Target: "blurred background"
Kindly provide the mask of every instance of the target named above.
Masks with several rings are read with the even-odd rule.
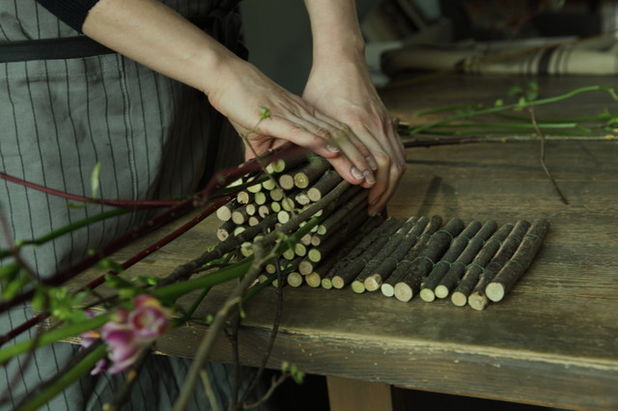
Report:
[[[618,50],[616,46],[618,23],[618,1],[610,0],[357,0],[357,5],[367,45],[366,57],[376,85],[381,86],[392,80],[424,72],[447,69],[481,73],[547,74],[618,75]],[[302,0],[242,0],[241,5],[245,26],[245,39],[250,52],[250,60],[282,85],[295,93],[301,93],[311,65],[311,36],[307,14]],[[494,57],[493,64],[478,63],[489,56]],[[504,60],[505,56],[518,53],[523,57]]]

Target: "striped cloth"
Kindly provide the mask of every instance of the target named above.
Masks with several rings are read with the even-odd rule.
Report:
[[[146,199],[168,199],[192,193],[200,181],[219,168],[238,163],[241,159],[240,140],[209,104],[205,96],[117,54],[60,60],[40,60],[0,63],[0,171],[52,188],[79,195],[91,195],[90,176],[96,162],[101,163],[99,196],[107,198],[131,200]],[[9,217],[13,239],[32,239],[88,216],[105,211],[102,206],[70,207],[66,200],[51,196],[0,180],[0,211]],[[138,212],[92,225],[44,246],[24,250],[23,257],[44,277],[81,259],[90,248],[98,248],[148,218],[148,213]],[[51,377],[70,361],[78,348],[67,344],[55,344],[37,351],[27,368],[23,357],[14,360],[0,371],[0,396],[5,397],[0,410],[12,409],[40,382]],[[126,409],[169,410],[191,363],[187,360],[151,355],[138,380]],[[67,37],[79,35],[32,0],[3,0],[0,4],[0,43]],[[124,376],[101,376],[82,379],[42,408],[49,410],[100,409],[123,384]],[[167,4],[186,16],[201,18],[208,16],[215,11],[211,0],[164,0]],[[211,363],[208,368],[220,408],[226,409],[229,387],[227,366]],[[32,315],[28,307],[20,306],[0,316],[0,335],[22,323]],[[209,402],[199,388],[192,403],[192,409],[209,409]],[[35,337],[31,329],[16,341]]]
[[[388,51],[382,57],[382,65],[384,72],[391,76],[408,71],[430,71],[452,70],[465,73],[484,74],[543,75],[593,75],[610,76],[618,74],[618,43],[614,37],[606,36],[595,41],[587,41],[579,43],[566,42],[561,45],[556,45],[556,40],[546,39],[488,43],[466,43],[450,45],[412,45],[396,50]]]

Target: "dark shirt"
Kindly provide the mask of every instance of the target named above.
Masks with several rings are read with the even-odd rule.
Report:
[[[82,27],[83,23],[86,18],[89,11],[99,0],[35,0],[40,4],[67,24],[76,30],[82,33]]]

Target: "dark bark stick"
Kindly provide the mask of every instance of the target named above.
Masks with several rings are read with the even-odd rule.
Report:
[[[357,293],[362,293],[366,291],[365,282],[375,271],[385,259],[387,259],[397,248],[402,242],[406,242],[408,234],[416,225],[418,219],[415,217],[411,217],[404,222],[404,223],[387,242],[382,249],[371,258],[352,283],[352,290]],[[376,287],[374,291],[378,288]]]
[[[476,255],[481,249],[486,241],[493,235],[497,228],[497,223],[491,220],[484,223],[479,231],[468,243],[461,253],[453,263],[434,289],[434,295],[438,298],[446,298],[463,274],[467,265],[473,260]]]
[[[442,218],[439,216],[432,216],[424,231],[415,244],[406,254],[403,259],[399,261],[395,269],[383,283],[380,287],[382,294],[387,297],[393,297],[395,284],[402,280],[407,274],[413,262],[424,249],[431,237],[442,225]]]
[[[493,234],[489,240],[484,243],[481,249],[476,256],[474,256],[472,262],[465,266],[465,271],[465,272],[451,296],[451,302],[457,306],[465,306],[469,296],[478,282],[478,280],[484,268],[494,256],[500,247],[502,243],[507,237],[513,229],[513,224],[504,224],[498,231]],[[461,269],[462,273],[464,269]]]
[[[420,296],[423,301],[427,302],[431,302],[435,300],[434,288],[438,285],[440,281],[448,271],[452,264],[459,256],[468,244],[470,240],[480,229],[482,225],[479,221],[472,221],[451,243],[447,251],[435,265],[427,277],[426,277],[421,285]]]
[[[315,181],[331,168],[330,164],[327,160],[320,156],[310,156],[309,163],[299,170],[294,175],[294,182],[295,186],[301,189],[307,188],[311,183]]]
[[[479,280],[471,294],[468,298],[468,303],[474,310],[482,310],[490,303],[485,293],[485,288],[491,282],[495,275],[511,257],[522,241],[525,234],[530,226],[528,222],[524,220],[519,220],[513,229],[490,262],[480,275]]]
[[[328,170],[319,179],[307,192],[308,197],[314,202],[318,201],[327,193],[338,184],[342,181],[342,177],[334,170]]]
[[[436,262],[444,253],[449,246],[453,238],[463,230],[464,225],[461,219],[457,218],[452,218],[444,227],[433,234],[426,247],[417,258],[413,262],[407,275],[399,282],[395,286],[395,297],[399,300],[405,302],[411,300],[413,296],[419,292],[421,283],[423,279],[431,270]]]
[[[369,258],[388,241],[388,237],[397,230],[402,223],[402,220],[392,219],[388,219],[370,232],[351,250],[349,254],[340,261],[333,269],[336,273],[332,278],[332,284],[334,288],[340,289],[354,280],[355,277],[365,264],[365,258]]]
[[[492,302],[500,302],[504,297],[512,288],[519,278],[524,274],[531,264],[540,248],[546,234],[549,229],[549,221],[542,219],[534,222],[524,237],[524,238],[512,257],[496,275],[494,279],[486,286],[485,293]]]

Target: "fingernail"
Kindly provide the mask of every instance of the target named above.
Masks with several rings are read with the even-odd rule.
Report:
[[[371,185],[375,184],[375,178],[373,172],[369,170],[365,170],[363,173],[364,177],[366,182]]]
[[[330,152],[336,153],[340,152],[340,149],[337,147],[333,145],[329,144],[326,145],[327,150],[332,151]]]
[[[357,168],[353,166],[351,169],[351,174],[357,179],[364,179],[364,174],[360,172]]]
[[[372,156],[367,156],[366,159],[370,167],[373,171],[376,171],[378,168],[377,164]]]

